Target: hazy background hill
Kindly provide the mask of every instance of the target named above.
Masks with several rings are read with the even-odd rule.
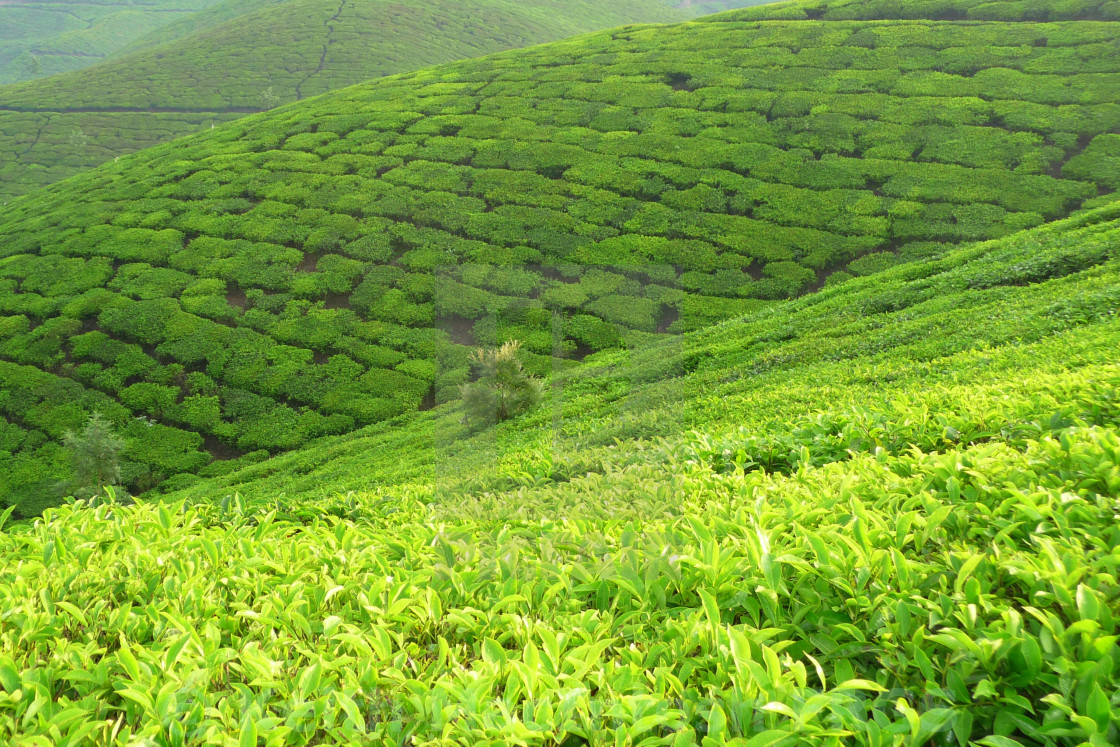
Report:
[[[95,3],[42,0],[0,0],[0,85],[88,67],[103,59],[186,37],[218,26],[248,12],[271,5],[279,5],[289,0],[149,0],[139,3],[122,0],[101,0]],[[666,0],[667,4],[677,7],[685,15],[696,15],[756,4],[761,0],[719,0],[712,2]]]
[[[127,52],[82,70],[0,88],[0,201],[130,152],[254,112],[358,82],[439,63],[552,40],[627,23],[681,20],[688,15],[657,0],[533,0],[410,1],[362,0],[231,0],[185,16],[136,41]]]
[[[200,10],[216,4],[220,0],[147,0],[140,4],[123,0],[102,0],[98,2],[78,2],[43,0],[0,0],[0,84],[47,76],[92,65],[156,29],[181,19],[190,25]]]

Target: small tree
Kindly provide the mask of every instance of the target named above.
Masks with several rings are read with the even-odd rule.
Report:
[[[76,494],[80,492],[100,497],[106,486],[117,484],[121,477],[119,456],[125,445],[123,440],[112,432],[112,424],[99,413],[93,413],[80,433],[68,431],[63,435],[63,444],[70,457],[75,477],[70,486]]]
[[[465,411],[464,422],[474,425],[488,425],[506,420],[529,410],[541,400],[543,389],[542,382],[524,371],[517,354],[522,344],[518,341],[510,341],[496,349],[478,348],[470,357],[477,372],[477,380],[460,386]]]
[[[29,77],[36,77],[41,75],[43,71],[43,67],[40,58],[34,55],[30,55],[24,62],[24,72]]]
[[[260,93],[260,99],[262,107],[266,109],[270,109],[278,107],[283,101],[275,94],[273,86],[270,85]]]

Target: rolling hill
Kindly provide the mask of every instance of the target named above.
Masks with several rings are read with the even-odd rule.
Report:
[[[1120,487],[1120,202],[1077,217],[903,265],[684,336],[656,338],[645,348],[606,353],[553,381],[545,409],[481,434],[465,434],[452,404],[316,444],[154,502],[53,508],[44,520],[0,533],[0,603],[9,633],[0,638],[0,737],[16,744],[38,737],[66,747],[83,743],[540,745],[649,744],[747,747],[833,744],[1029,747],[1115,744],[1118,733],[1116,653]]]
[[[125,481],[132,491],[183,486],[196,474],[228,471],[323,436],[339,434],[452,400],[467,375],[470,346],[523,339],[538,374],[573,366],[590,354],[694,330],[903,262],[935,259],[959,244],[1003,237],[1097,204],[1119,185],[1120,57],[1102,55],[1119,37],[1112,21],[758,20],[752,8],[699,23],[630,27],[388,78],[288,106],[131,156],[12,203],[0,211],[0,410],[7,421],[2,491],[25,517],[58,500],[54,486],[68,471],[57,439],[95,409],[117,422],[128,441]]]
[[[109,56],[132,42],[177,19],[192,17],[219,0],[147,0],[140,4],[123,0],[102,0],[98,2],[74,2],[43,0],[3,0],[0,4],[0,85],[83,68]]]
[[[596,0],[472,0],[469,4],[452,0],[338,2],[334,0],[230,0],[164,28],[137,43],[139,48],[84,70],[0,88],[0,202],[125,154],[255,112],[363,81],[454,60],[557,39],[626,23],[680,20],[688,14],[671,9],[660,0],[618,0],[607,4]]]
[[[282,5],[290,0],[222,0],[188,16],[177,18],[140,37],[118,51],[118,56],[124,56],[136,51],[156,47],[214,30],[218,30],[242,16],[274,6]]]

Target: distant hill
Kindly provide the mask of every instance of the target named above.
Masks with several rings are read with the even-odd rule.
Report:
[[[470,346],[524,339],[533,371],[548,373],[557,352],[571,365],[600,351],[700,328],[901,263],[934,259],[963,243],[1001,238],[1085,208],[1120,186],[1120,63],[1117,22],[1089,21],[825,20],[740,20],[750,9],[689,24],[626,27],[386,78],[287,106],[129,156],[0,208],[0,408],[16,434],[5,491],[32,514],[66,470],[56,441],[93,409],[105,410],[129,437],[128,484],[134,489],[178,484],[216,459],[213,471],[445,402],[467,376]],[[276,70],[277,83],[309,93],[322,83]],[[219,85],[208,93],[228,106],[240,93]],[[887,294],[875,301],[883,312],[906,303]]]
[[[83,70],[23,84],[0,87],[0,200],[5,200],[128,153],[258,111],[362,81],[452,60],[553,40],[629,22],[678,20],[686,16],[657,0],[622,0],[605,4],[596,0],[470,0],[412,0],[403,3],[386,0],[232,0],[165,28],[140,42],[143,48]],[[202,30],[177,38],[194,27]]]
[[[175,20],[194,17],[199,10],[215,4],[219,0],[146,0],[142,4],[123,0],[100,0],[96,2],[75,2],[63,0],[0,0],[0,85],[84,68],[110,56],[132,42]]]
[[[117,55],[122,56],[138,50],[151,48],[193,36],[213,29],[217,29],[235,19],[250,13],[289,2],[289,0],[220,0],[197,12],[174,20],[138,38],[118,51]]]
[[[693,17],[718,13],[732,9],[747,7],[769,3],[775,0],[670,0],[670,4],[674,7]]]

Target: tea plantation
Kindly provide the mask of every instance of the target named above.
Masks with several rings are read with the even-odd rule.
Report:
[[[1002,237],[1097,203],[1120,184],[1120,81],[1117,27],[1100,4],[1074,8],[1093,21],[936,21],[943,10],[911,20],[736,20],[752,8],[681,25],[630,27],[393,77],[261,114],[115,162],[0,208],[0,410],[6,422],[0,491],[24,518],[59,500],[56,485],[69,476],[58,438],[97,410],[116,423],[127,441],[124,481],[131,492],[182,487],[198,473],[215,475],[307,443],[449,401],[469,374],[467,355],[474,345],[522,340],[538,375],[570,366],[589,354],[679,334],[910,260],[931,261],[961,243]]]
[[[96,2],[68,2],[64,0],[6,0],[0,3],[0,85],[83,68],[109,56],[162,26],[197,15],[198,11],[217,4],[218,0],[146,0],[142,4],[123,0],[100,0]]]
[[[528,3],[517,0],[433,0],[340,2],[336,0],[232,0],[165,28],[142,40],[142,48],[78,72],[0,88],[0,200],[6,200],[139,149],[199,131],[240,116],[363,81],[444,62],[557,39],[625,23],[680,20],[688,16],[658,0],[534,0]]]
[[[552,380],[545,409],[474,436],[463,433],[453,404],[314,445],[159,501],[68,505],[1,535],[0,740],[16,745],[307,745],[311,744],[833,746],[1109,747],[1120,739],[1120,675],[1116,670],[1120,558],[1120,203],[1059,222],[887,270],[696,332],[598,356]]]

